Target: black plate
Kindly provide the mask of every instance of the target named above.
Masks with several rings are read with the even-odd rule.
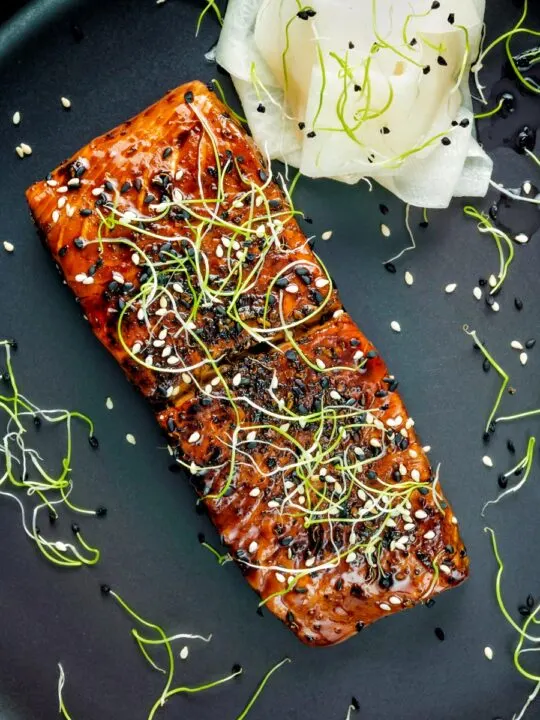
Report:
[[[503,400],[508,413],[540,405],[540,348],[531,351],[526,369],[508,343],[540,333],[540,236],[519,248],[496,314],[471,297],[477,278],[497,270],[496,249],[463,215],[458,201],[449,212],[433,213],[429,229],[421,231],[414,222],[419,248],[401,261],[396,277],[384,272],[380,263],[406,243],[402,206],[380,190],[304,180],[298,186],[298,202],[313,219],[306,232],[335,231],[330,242],[318,242],[318,250],[331,269],[349,311],[389,360],[425,443],[431,443],[433,462],[442,462],[444,486],[455,507],[471,555],[472,577],[461,589],[443,595],[432,609],[421,607],[377,624],[354,640],[324,651],[303,647],[287,629],[267,613],[256,615],[257,599],[233,565],[222,567],[197,542],[198,531],[217,541],[207,519],[196,514],[193,491],[182,477],[169,473],[164,443],[149,410],[90,332],[37,237],[24,201],[24,189],[88,140],[144,108],[171,87],[197,77],[208,81],[216,71],[203,57],[219,35],[216,23],[208,18],[198,39],[193,34],[201,2],[172,0],[159,7],[151,0],[42,0],[29,6],[0,31],[0,151],[3,159],[0,240],[10,239],[17,248],[11,257],[0,248],[0,335],[19,339],[16,363],[19,380],[27,394],[44,407],[79,407],[95,418],[101,448],[94,454],[80,433],[73,468],[78,501],[109,506],[107,519],[84,521],[85,534],[102,549],[103,561],[93,570],[59,571],[42,562],[23,535],[15,505],[1,500],[0,611],[0,713],[3,720],[48,720],[58,717],[56,701],[57,662],[62,661],[67,673],[66,702],[74,718],[143,720],[161,687],[161,677],[147,669],[130,636],[130,622],[111,601],[100,596],[99,582],[110,582],[141,612],[174,631],[214,633],[211,645],[194,645],[178,677],[187,685],[218,677],[239,661],[247,671],[240,680],[207,693],[171,701],[158,718],[234,719],[266,670],[286,654],[294,661],[275,676],[253,710],[253,719],[328,720],[344,718],[351,695],[358,696],[365,720],[438,720],[508,718],[518,710],[532,686],[515,674],[510,657],[514,634],[497,611],[494,593],[495,566],[479,509],[497,491],[497,472],[511,465],[504,441],[511,435],[520,453],[539,423],[521,423],[500,429],[489,451],[496,463],[495,471],[483,467],[482,426],[500,383],[493,370],[488,376],[462,329],[464,322],[476,327],[511,375],[516,394]],[[538,549],[539,465],[536,459],[532,478],[518,496],[491,510],[488,519],[497,529],[507,565],[505,595],[512,610],[530,593],[540,596]],[[532,163],[508,149],[497,149],[495,178],[511,183],[540,177]],[[484,123],[495,145],[523,122],[538,120],[538,106],[520,97],[517,118]],[[489,1],[488,24],[491,36],[511,26],[518,9],[508,1]],[[381,237],[379,202],[388,204],[391,239]],[[33,156],[21,162],[13,149],[22,140],[34,147]],[[74,107],[67,113],[58,103],[61,95],[70,97]],[[402,282],[406,267],[416,276],[412,289]],[[400,320],[403,333],[395,336],[388,328],[392,319]],[[72,33],[74,23],[84,29],[84,40],[77,42]],[[493,55],[491,72],[500,75],[501,56]],[[521,315],[512,306],[515,293],[524,299]],[[20,128],[10,123],[16,109],[24,114]],[[454,295],[446,295],[442,289],[451,281],[459,284]],[[438,625],[447,633],[443,644],[433,634]],[[492,663],[483,656],[485,645],[495,649]],[[137,436],[136,447],[125,443],[127,431]],[[104,408],[107,395],[115,399],[112,413]],[[529,25],[540,18],[533,8]]]

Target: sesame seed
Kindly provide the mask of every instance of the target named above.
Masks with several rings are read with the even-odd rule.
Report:
[[[495,276],[496,275],[491,274],[488,281],[490,287],[494,288],[497,284],[497,280]]]
[[[62,97],[61,96],[60,101],[62,105],[65,109],[70,109],[71,107],[71,101],[66,97]]]
[[[316,365],[321,369],[325,369],[325,363],[319,358],[317,358],[316,361]]]
[[[492,468],[494,465],[493,461],[490,456],[485,455],[482,459],[483,464],[487,467]]]
[[[138,253],[133,253],[131,257],[132,263],[135,265],[139,265],[140,261],[140,257]]]
[[[411,477],[413,481],[418,482],[420,481],[420,473],[417,469],[413,469],[411,472]]]
[[[285,288],[286,292],[293,294],[299,293],[298,292],[298,287],[295,283],[291,283]]]
[[[26,143],[20,143],[20,147],[24,154],[26,155],[30,155],[32,154],[32,150],[31,146]]]
[[[391,322],[390,326],[393,331],[397,333],[399,333],[401,332],[401,328],[400,323],[394,320],[394,321]]]
[[[167,364],[172,366],[177,364],[180,362],[180,358],[179,358],[176,356],[170,355],[172,356],[167,357]]]
[[[473,290],[473,295],[477,300],[481,300],[482,296],[482,292],[480,288],[481,287],[476,286]]]
[[[515,241],[521,244],[525,244],[529,241],[529,237],[525,234],[524,233],[520,233],[514,237]]]
[[[11,242],[7,241],[3,241],[3,246],[6,252],[11,253],[13,252],[15,248],[13,244]]]
[[[275,575],[276,580],[281,583],[286,583],[286,579],[284,575],[278,572],[276,572]]]
[[[500,306],[498,302],[496,300],[491,306],[492,311],[497,312],[499,312],[500,308]]]
[[[242,378],[241,373],[237,373],[233,378],[232,382],[233,386],[237,387],[240,385]]]
[[[106,407],[108,410],[112,410],[114,406],[113,401],[111,397],[107,397],[105,403]]]
[[[341,399],[341,395],[336,390],[332,390],[330,393],[331,400],[332,399],[338,401]]]
[[[136,445],[136,439],[134,435],[130,433],[129,433],[127,434],[126,435],[126,440],[129,444],[134,445]]]
[[[422,520],[427,518],[428,517],[427,513],[423,510],[417,510],[414,514],[417,519]]]
[[[132,347],[132,352],[135,354],[139,353],[142,348],[142,344],[140,342],[136,342]]]
[[[411,272],[410,271],[406,271],[404,277],[405,282],[407,286],[412,286],[414,282],[414,278]]]
[[[514,340],[511,343],[511,347],[514,349],[522,351],[524,348],[523,344],[520,341]]]
[[[399,466],[399,471],[402,476],[405,476],[407,473],[407,469],[406,467],[402,462]]]
[[[60,214],[58,210],[54,210],[51,217],[53,223],[57,223],[60,217]]]
[[[424,534],[424,539],[429,540],[434,539],[435,537],[435,533],[432,529]]]
[[[449,575],[451,574],[451,570],[450,567],[445,564],[441,564],[439,567],[439,568],[444,574]]]
[[[67,202],[67,198],[65,196],[61,196],[58,201],[57,206],[60,210],[61,209],[65,206]]]
[[[381,603],[379,606],[381,610],[387,611],[391,611],[391,606],[385,603]]]
[[[268,507],[271,509],[275,509],[279,507],[279,503],[277,501],[273,500],[271,500],[270,502],[269,500]]]
[[[91,276],[86,276],[82,282],[82,283],[86,285],[89,285],[94,283],[94,278]]]
[[[258,548],[258,544],[256,541],[252,541],[249,546],[247,550],[251,553],[255,553]]]
[[[355,561],[355,560],[357,556],[355,552],[350,552],[346,557],[345,559],[346,563],[350,564]]]
[[[380,229],[383,236],[387,238],[390,237],[391,233],[391,231],[389,227],[385,224],[381,224]]]
[[[20,146],[16,146],[15,150],[17,154],[21,159],[24,158],[25,155],[21,147]]]
[[[524,366],[527,364],[528,360],[528,356],[526,352],[522,352],[521,354],[520,352],[520,363]]]
[[[76,282],[80,282],[82,283],[87,276],[86,277],[86,273],[79,273],[74,278]]]
[[[179,656],[181,660],[185,660],[187,659],[189,654],[189,650],[188,646],[184,646],[181,650],[179,654]]]
[[[195,431],[189,436],[188,441],[189,444],[193,444],[197,442],[199,440],[201,436],[199,432]]]
[[[445,291],[447,294],[451,294],[456,290],[457,286],[457,284],[455,283],[451,283],[447,285],[446,284]]]
[[[329,284],[329,280],[321,277],[322,278],[317,278],[316,282],[315,280],[315,285],[317,288],[321,288],[325,287]]]
[[[373,438],[370,440],[370,444],[372,447],[379,448],[381,447],[381,443],[377,438]]]
[[[487,659],[491,661],[492,659],[493,661],[494,653],[494,652],[492,648],[488,646],[484,648],[484,654]]]
[[[249,492],[249,496],[254,497],[255,497],[259,496],[260,492],[260,488],[256,487]]]
[[[17,111],[13,114],[12,121],[14,125],[19,125],[21,121],[22,117],[20,112],[18,111]]]
[[[394,605],[400,605],[402,601],[398,596],[393,595],[389,597],[389,602]]]
[[[359,351],[356,351],[353,357],[353,359],[356,363],[364,357],[364,353],[362,351],[358,350]]]
[[[321,236],[322,240],[326,241],[330,240],[333,234],[334,233],[331,230],[323,232]]]

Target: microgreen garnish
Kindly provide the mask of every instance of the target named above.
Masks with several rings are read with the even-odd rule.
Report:
[[[255,703],[272,675],[285,664],[291,662],[290,658],[285,658],[276,664],[266,673],[253,695],[240,715],[235,720],[243,720],[245,719]]]
[[[62,664],[58,663],[59,674],[58,681],[58,687],[57,691],[58,695],[59,713],[66,720],[72,720],[72,719],[66,708],[63,697],[63,690],[65,683],[65,673]]]
[[[94,441],[94,429],[92,421],[80,412],[60,409],[45,410],[40,408],[19,391],[12,365],[11,353],[15,343],[9,340],[1,340],[0,345],[4,352],[7,370],[4,378],[8,388],[5,394],[0,392],[0,413],[4,414],[6,422],[5,433],[0,443],[0,454],[3,458],[3,472],[0,478],[0,496],[8,497],[17,503],[21,512],[23,530],[47,560],[60,567],[77,567],[96,564],[100,556],[99,550],[86,543],[79,525],[71,525],[75,542],[46,539],[37,520],[45,510],[54,521],[58,518],[58,509],[62,506],[76,513],[95,516],[97,511],[82,508],[72,503],[70,497],[73,489],[72,468],[72,439],[74,422],[81,422],[87,427],[89,440]],[[32,423],[37,431],[42,424],[62,425],[66,432],[66,444],[60,470],[55,475],[46,469],[43,458],[39,451],[29,446],[26,441]],[[20,497],[36,500],[30,511]]]
[[[390,264],[401,258],[405,253],[416,249],[416,244],[413,232],[410,223],[410,211],[411,207],[408,203],[405,206],[405,226],[409,235],[410,240],[411,244],[402,249],[399,253],[384,262],[383,264],[386,265]],[[424,209],[423,213],[425,218],[426,218],[425,222],[427,223],[427,209]]]
[[[489,234],[495,241],[499,255],[499,269],[497,277],[497,282],[490,290],[490,294],[494,295],[499,292],[507,276],[508,270],[514,258],[515,253],[514,248],[514,244],[507,234],[492,224],[488,216],[480,212],[475,208],[469,205],[464,208],[464,214],[478,221],[477,227],[479,232],[483,234]],[[501,241],[502,240],[506,247],[507,255]]]
[[[509,495],[518,492],[524,485],[527,481],[531,471],[534,457],[534,452],[536,444],[536,437],[530,437],[528,442],[526,454],[518,463],[503,475],[504,480],[508,478],[516,472],[522,472],[522,478],[518,484],[506,490],[494,500],[490,500],[484,504],[481,514],[483,517],[488,506],[496,504]]]
[[[207,0],[207,3],[199,15],[196,27],[196,36],[198,36],[202,23],[207,13],[211,10],[213,11],[220,25],[223,25],[223,19],[221,11],[217,4],[216,0]]]
[[[494,359],[483,344],[479,339],[476,332],[466,325],[462,328],[466,334],[473,338],[475,345],[481,352],[484,357],[502,378],[502,383],[498,394],[485,426],[485,432],[489,433],[492,427],[492,423],[499,407],[503,396],[510,379],[508,375]]]
[[[214,77],[211,82],[213,87],[217,90],[219,96],[223,104],[227,107],[228,111],[232,117],[236,119],[239,123],[243,124],[247,124],[247,119],[241,115],[236,112],[229,104],[226,100],[225,93],[223,88],[220,82]]]
[[[528,708],[540,691],[540,676],[530,672],[522,666],[521,657],[524,653],[537,652],[540,648],[538,647],[524,648],[525,640],[534,645],[540,645],[540,636],[530,634],[529,629],[530,624],[540,624],[538,617],[540,613],[540,604],[530,608],[530,613],[521,628],[515,621],[508,610],[502,597],[502,578],[504,570],[504,565],[500,555],[494,530],[486,526],[485,531],[491,535],[492,547],[498,567],[495,586],[496,598],[500,611],[510,625],[518,635],[519,639],[514,652],[513,658],[514,666],[521,676],[536,683],[536,687],[529,696],[518,716],[514,715],[513,720],[521,720]]]
[[[204,535],[201,534],[199,537],[199,541],[202,547],[209,551],[217,560],[219,565],[222,565],[233,560],[229,553],[222,554],[217,550],[210,544],[205,540]]]
[[[503,422],[509,422],[521,419],[535,416],[540,415],[540,408],[515,414],[507,416],[503,416],[496,418],[495,423]]]

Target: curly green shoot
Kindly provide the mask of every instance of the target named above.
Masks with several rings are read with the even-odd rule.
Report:
[[[485,234],[489,234],[494,240],[496,244],[499,256],[499,265],[498,278],[495,286],[491,288],[490,293],[492,296],[499,292],[506,279],[510,266],[514,259],[515,254],[514,245],[512,241],[505,232],[495,227],[484,213],[482,213],[472,206],[469,205],[464,208],[465,215],[472,218],[477,221],[477,228],[480,233]],[[506,255],[502,242],[506,247]]]
[[[528,479],[531,471],[534,458],[534,452],[536,444],[536,437],[530,437],[528,442],[526,454],[517,464],[502,476],[506,479],[516,472],[524,472],[521,481],[516,485],[508,489],[497,497],[495,500],[490,500],[484,504],[481,514],[483,518],[488,506],[497,504],[504,498],[519,491],[524,486]]]
[[[495,421],[496,423],[505,422],[511,422],[527,418],[539,416],[540,414],[540,408],[532,410],[523,412],[511,415],[498,417]]]
[[[213,78],[211,82],[218,94],[222,102],[227,108],[230,115],[241,124],[247,124],[247,119],[243,116],[237,113],[230,105],[227,101],[224,90],[220,81],[215,78]]]
[[[58,689],[57,689],[59,709],[59,714],[66,720],[72,720],[71,716],[67,710],[63,697],[63,691],[65,683],[65,673],[62,664],[58,663],[59,676],[58,679]]]
[[[210,10],[212,10],[220,25],[223,25],[223,17],[220,9],[217,4],[216,0],[207,0],[207,3],[199,15],[196,27],[196,36],[200,35],[199,34],[202,23],[205,17]]]
[[[285,658],[273,666],[265,675],[251,698],[241,713],[237,716],[236,720],[244,720],[247,716],[256,702],[272,675],[284,665],[292,661],[288,658]]]

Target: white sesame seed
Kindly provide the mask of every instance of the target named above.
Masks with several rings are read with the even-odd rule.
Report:
[[[449,294],[453,293],[456,289],[457,288],[457,284],[455,283],[451,283],[447,285],[446,284],[445,291],[448,295]]]
[[[522,186],[522,191],[523,189],[524,194],[528,195],[530,194],[532,189],[532,185],[531,182],[527,181],[525,181]]]
[[[134,265],[139,265],[140,261],[140,255],[137,253],[133,253],[131,257],[131,260]]]
[[[129,444],[134,445],[136,444],[136,439],[134,435],[130,433],[129,433],[127,434],[126,435],[126,440]]]
[[[335,390],[331,390],[333,391],[330,391],[330,398],[334,400],[338,401],[342,398],[341,397],[340,393]]]
[[[520,350],[520,351],[524,350],[524,347],[520,341],[514,340],[510,343],[513,349]]]
[[[448,565],[444,564],[442,564],[439,566],[440,572],[441,570],[444,574],[449,575],[451,574],[451,569]]]
[[[291,283],[284,289],[289,293],[294,294],[298,293],[298,287],[295,283]]]
[[[66,215],[71,218],[74,215],[75,211],[75,207],[70,205],[68,205],[66,211]]]
[[[113,401],[111,397],[107,397],[105,403],[106,407],[108,410],[112,410],[114,406]]]
[[[117,271],[113,271],[112,274],[112,278],[117,282],[121,284],[125,284],[125,279],[121,273]]]
[[[353,357],[353,359],[356,363],[364,357],[364,353],[360,350],[356,351]]]
[[[497,280],[494,274],[491,274],[488,281],[491,288],[495,287],[497,284]]]
[[[323,232],[321,236],[322,240],[326,241],[330,240],[333,234],[333,231],[330,230],[328,231]]]
[[[241,373],[239,372],[233,377],[232,384],[236,387],[240,385],[242,378]]]
[[[20,147],[24,154],[26,155],[30,155],[32,154],[32,150],[31,146],[26,143],[20,143]]]
[[[75,188],[80,187],[81,183],[80,179],[76,177],[72,178],[68,181],[67,186],[70,188]]]
[[[379,606],[381,610],[387,611],[391,611],[391,606],[386,603],[381,603]]]
[[[412,470],[410,474],[413,481],[418,482],[420,481],[420,473],[416,468]]]
[[[425,453],[429,453],[431,450],[431,446],[429,445],[425,445],[427,446],[423,446],[423,448],[422,448]]]
[[[167,357],[167,364],[172,366],[177,364],[180,362],[180,358],[174,355],[169,355],[171,356]]]
[[[57,207],[60,209],[61,209],[66,205],[67,201],[67,200],[66,196],[61,196],[58,201],[57,203]]]
[[[286,433],[289,431],[290,427],[290,423],[283,423],[280,427],[279,425],[281,431]]]
[[[94,277],[92,276],[88,276],[82,281],[84,285],[89,285],[94,283]]]
[[[279,503],[277,501],[273,500],[271,500],[270,502],[269,500],[268,507],[271,509],[275,509],[279,507]]]
[[[520,352],[520,363],[524,366],[527,364],[528,360],[528,356],[526,352],[522,352],[521,354]]]
[[[160,339],[156,340],[154,340],[152,344],[153,344],[154,347],[159,348],[163,347],[165,345],[165,341]]]
[[[20,112],[18,111],[17,111],[13,114],[12,121],[14,125],[19,125],[21,121],[22,117]]]
[[[329,286],[329,280],[326,278],[320,277],[322,278],[318,278],[315,282],[315,286],[318,288],[322,288],[327,286],[328,284]]]
[[[256,438],[256,432],[254,429],[247,434],[246,439],[247,442],[253,442]]]
[[[480,287],[477,286],[473,288],[473,295],[477,301],[482,299],[482,291]]]
[[[165,346],[161,354],[161,355],[162,358],[166,358],[170,356],[172,354],[172,350],[171,346]]]
[[[232,246],[233,250],[237,251],[240,250],[241,247],[239,242],[235,240],[232,242]]]
[[[409,449],[409,456],[412,458],[417,458],[418,456],[418,455],[417,451],[413,449]]]
[[[381,447],[381,442],[377,438],[373,438],[370,440],[370,444],[372,447],[379,448]]]
[[[335,311],[334,312],[332,316],[335,320],[336,319],[340,317],[344,314],[344,310],[343,309],[339,309]]]
[[[380,229],[383,236],[387,238],[390,237],[391,233],[391,231],[389,227],[385,224],[381,224]]]
[[[135,354],[139,353],[142,348],[142,344],[139,342],[135,342],[133,346],[132,347],[132,352]]]
[[[254,497],[255,497],[259,496],[260,492],[260,488],[256,487],[249,492],[249,496]]]
[[[484,648],[484,654],[487,659],[491,661],[492,659],[493,661],[494,653],[494,652],[492,648],[488,646]]]
[[[264,224],[260,224],[256,229],[255,233],[258,238],[263,238],[265,234],[265,228]]]
[[[495,312],[499,312],[500,308],[500,306],[498,302],[496,300],[491,306],[492,311]]]
[[[159,339],[162,340],[166,338],[168,333],[168,329],[167,328],[163,328],[160,332],[158,336]]]
[[[184,646],[181,650],[179,654],[180,659],[182,660],[186,660],[187,659],[189,654],[189,650],[188,646]]]
[[[429,540],[434,539],[435,537],[435,533],[432,529],[424,534],[424,539]]]
[[[410,271],[406,271],[404,277],[405,282],[407,286],[412,286],[414,282],[414,278],[411,272]]]
[[[177,282],[173,284],[173,290],[178,293],[182,293],[183,291],[183,286],[179,283]]]
[[[61,101],[62,106],[66,109],[72,108],[71,107],[71,101],[66,97],[61,97],[60,101]]]
[[[394,321],[391,322],[390,326],[393,331],[397,333],[399,333],[401,332],[401,328],[400,323],[394,320]]]
[[[529,241],[529,237],[525,234],[524,233],[520,233],[514,237],[515,241],[521,244],[525,244]]]
[[[11,242],[7,241],[3,241],[3,246],[6,252],[11,253],[13,252],[15,248],[13,244]]]
[[[154,314],[159,317],[161,317],[167,315],[167,311],[168,312],[166,308],[160,308],[156,310]]]
[[[74,278],[76,282],[80,282],[82,283],[87,276],[86,277],[86,273],[79,273]]]
[[[416,529],[416,526],[414,522],[409,522],[404,525],[404,530],[410,532],[408,531],[412,531]]]
[[[58,184],[58,182],[56,180],[52,179],[46,181],[48,186],[52,187],[56,187]]]
[[[492,468],[494,465],[493,461],[490,456],[485,455],[482,459],[483,464],[487,467]]]
[[[153,364],[153,357],[151,354],[146,356],[145,361],[147,365],[152,366]]]
[[[313,566],[315,562],[315,558],[313,557],[309,557],[305,562],[306,567],[311,567]]]
[[[15,150],[17,154],[21,159],[24,158],[25,155],[21,147],[20,146],[16,146]]]
[[[316,365],[321,369],[325,369],[325,363],[319,358],[317,358],[316,361]]]
[[[102,186],[92,189],[92,195],[96,197],[100,195],[104,191],[104,187]]]
[[[286,579],[284,575],[278,572],[276,572],[275,575],[276,580],[281,583],[286,583]]]
[[[345,559],[346,563],[350,564],[350,563],[354,562],[357,556],[355,552],[350,552],[346,557]]]
[[[189,444],[193,444],[197,442],[199,440],[201,436],[199,432],[195,431],[189,436],[188,441]]]
[[[256,541],[252,541],[249,546],[247,550],[251,553],[255,553],[258,548],[258,544]]]
[[[428,517],[427,513],[423,510],[416,510],[414,514],[417,519],[422,520],[427,518]]]
[[[393,595],[389,597],[389,602],[394,605],[400,605],[402,601],[398,596]]]
[[[60,214],[58,210],[54,210],[52,214],[52,221],[53,223],[57,223],[60,217]]]

